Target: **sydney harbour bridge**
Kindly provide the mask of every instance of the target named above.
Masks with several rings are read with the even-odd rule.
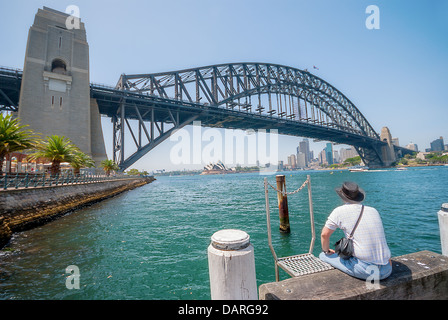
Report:
[[[383,167],[388,165],[383,159],[382,147],[387,145],[354,104],[343,94],[327,82],[309,72],[290,67],[272,64],[258,63],[231,63],[163,73],[131,75],[122,74],[115,88],[93,84],[89,85],[91,97],[97,100],[100,114],[111,118],[113,123],[113,142],[114,158],[123,170],[130,166],[163,141],[176,129],[186,126],[198,119],[203,126],[233,129],[277,129],[279,134],[306,137],[354,146],[366,164],[372,167]],[[17,111],[22,71],[2,68],[0,72],[0,104],[3,110]],[[124,158],[125,125],[135,144],[136,151],[130,157]],[[138,120],[138,130],[129,124],[129,119]],[[395,150],[404,154],[410,152],[406,149],[394,146]]]
[[[142,74],[122,74],[114,88],[90,83],[90,100],[96,101],[100,115],[110,118],[113,124],[113,141],[105,142],[113,145],[113,158],[119,165],[122,170],[128,168],[169,137],[172,132],[196,121],[200,121],[202,126],[230,129],[264,129],[268,130],[277,129],[279,134],[304,137],[344,144],[353,146],[367,165],[372,168],[389,166],[396,158],[413,151],[392,145],[389,137],[377,133],[360,111],[344,94],[329,83],[306,70],[270,63],[243,62],[213,65],[169,72]],[[0,110],[17,112],[21,107],[19,101],[24,71],[5,68],[0,68]],[[124,154],[128,147],[133,152]],[[130,141],[131,145],[126,145],[125,141]],[[39,116],[38,109],[35,117]]]

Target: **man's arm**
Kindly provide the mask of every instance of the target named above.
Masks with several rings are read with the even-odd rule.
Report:
[[[332,230],[326,227],[323,227],[321,234],[321,244],[323,252],[328,253],[326,254],[334,253],[334,250],[330,249],[329,245],[330,241],[330,237],[334,230]]]

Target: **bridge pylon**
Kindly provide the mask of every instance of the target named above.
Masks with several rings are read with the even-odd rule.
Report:
[[[67,29],[66,22],[69,15],[43,6],[43,9],[38,9],[34,22],[29,31],[20,94],[18,113],[21,123],[27,125],[44,138],[51,135],[62,135],[67,137],[85,153],[91,156],[97,164],[107,158],[101,126],[101,119],[98,107],[95,100],[90,98],[89,63],[89,50],[84,23],[80,22],[79,28]]]
[[[381,131],[380,137],[382,141],[387,143],[388,144],[382,146],[381,149],[381,154],[382,160],[385,166],[389,166],[397,160],[397,156],[395,151],[393,142],[392,141],[392,137],[390,131],[387,127],[383,127]]]

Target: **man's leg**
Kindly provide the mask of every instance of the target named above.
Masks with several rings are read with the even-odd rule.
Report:
[[[354,257],[347,259],[343,259],[339,257],[337,253],[332,254],[328,255],[322,252],[319,256],[320,259],[328,263],[337,269],[351,276],[361,279],[366,279],[370,275],[366,273],[365,267],[358,265],[358,259]]]
[[[347,263],[353,258],[346,260],[340,258],[337,253],[332,254],[330,255],[326,255],[323,251],[319,256],[320,259],[328,263],[337,269],[338,269],[350,275],[353,275],[353,269],[354,269],[351,263]]]

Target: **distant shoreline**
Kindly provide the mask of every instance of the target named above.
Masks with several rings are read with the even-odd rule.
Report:
[[[257,169],[243,170],[236,171],[230,170],[226,171],[212,170],[214,172],[206,172],[202,170],[180,171],[168,172],[161,174],[154,174],[154,176],[167,176],[200,175],[221,175],[228,174],[249,173],[260,172],[262,168]],[[328,168],[309,168],[301,170],[302,169],[294,170],[280,170],[277,172],[285,172],[308,171],[330,171],[347,170],[352,167]],[[424,167],[431,167],[446,166],[443,164],[423,164],[417,165],[400,165],[392,167],[380,168],[381,169],[392,169],[403,168]]]

